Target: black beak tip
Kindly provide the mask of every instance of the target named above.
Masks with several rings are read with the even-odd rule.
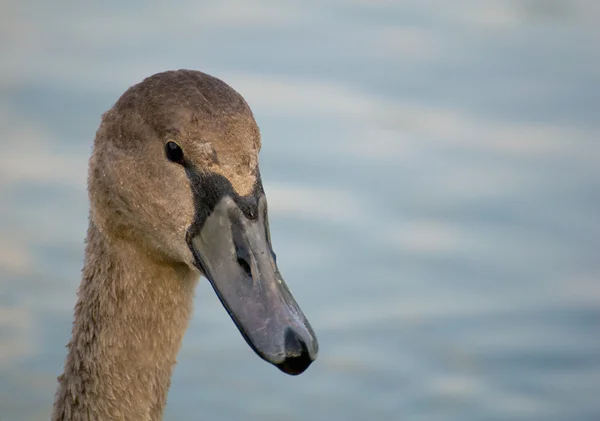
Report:
[[[288,328],[285,333],[285,341],[286,357],[283,362],[276,365],[282,371],[287,374],[295,376],[304,372],[310,365],[313,361],[307,346],[303,339],[295,332],[292,329]]]
[[[276,365],[280,370],[285,373],[292,376],[296,376],[304,372],[312,362],[311,358],[297,357],[287,357],[283,362]]]

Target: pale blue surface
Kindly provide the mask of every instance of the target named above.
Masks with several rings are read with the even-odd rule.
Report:
[[[128,86],[155,72],[176,68],[196,68],[221,77],[244,95],[253,109],[263,134],[261,165],[271,211],[272,235],[282,273],[320,337],[321,358],[301,377],[287,377],[258,359],[246,345],[205,281],[198,288],[196,312],[180,354],[166,411],[165,420],[362,420],[495,420],[594,421],[600,419],[600,143],[600,37],[600,3],[593,1],[350,1],[162,2],[87,3],[26,1],[0,5],[0,377],[0,421],[47,419],[65,354],[80,273],[87,220],[86,164],[99,118]]]

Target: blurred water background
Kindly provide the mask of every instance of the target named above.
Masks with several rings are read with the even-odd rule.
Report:
[[[82,2],[25,0],[0,2],[0,421],[47,420],[66,352],[83,255],[88,206],[85,188],[87,160],[100,117],[127,87],[154,73],[177,68],[199,69],[221,78],[243,94],[254,111],[263,135],[261,166],[271,212],[272,235],[282,273],[320,337],[320,358],[302,377],[287,377],[257,358],[243,340],[206,281],[198,287],[195,313],[180,354],[165,415],[165,420],[379,420],[493,420],[596,421],[600,419],[600,118],[600,2],[592,0],[432,0],[176,1]]]

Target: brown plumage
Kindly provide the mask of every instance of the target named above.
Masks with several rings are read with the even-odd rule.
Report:
[[[258,171],[259,131],[250,109],[242,97],[222,81],[201,72],[182,70],[157,74],[128,89],[110,110],[104,114],[95,141],[89,165],[88,184],[90,211],[83,272],[64,372],[60,377],[51,420],[161,420],[172,371],[193,307],[193,295],[200,273],[192,251],[185,240],[187,232],[198,212],[190,182],[183,168],[165,159],[165,142],[175,140],[201,174],[215,174],[225,177],[239,196],[249,196],[260,179]]]

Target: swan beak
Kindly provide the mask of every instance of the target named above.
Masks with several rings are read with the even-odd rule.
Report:
[[[299,375],[317,358],[318,344],[314,331],[287,287],[279,272],[271,246],[265,196],[261,195],[258,201],[258,213],[249,219],[230,196],[222,197],[195,236],[188,232],[188,243],[194,255],[198,269],[207,277],[219,298],[248,344],[263,359],[289,375]]]

